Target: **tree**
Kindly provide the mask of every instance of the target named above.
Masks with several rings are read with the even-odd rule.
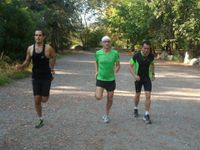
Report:
[[[37,26],[41,28],[45,28],[45,29],[49,36],[48,35],[48,40],[50,40],[51,45],[58,51],[60,48],[61,50],[65,47],[70,47],[70,33],[74,30],[73,25],[73,19],[75,11],[74,1],[58,0],[36,0],[28,1],[30,0],[25,0],[26,3],[33,12],[39,15],[36,15],[35,19],[37,23]]]
[[[1,34],[0,35],[0,53],[3,53],[11,58],[16,59],[22,59],[24,56],[26,49],[27,45],[29,45],[32,40],[32,36],[34,25],[34,24],[31,19],[30,14],[25,6],[19,1],[10,1],[9,3],[5,0],[1,2],[0,11],[0,20],[1,18],[0,30]]]
[[[149,38],[148,33],[149,26],[148,25],[148,19],[150,15],[148,11],[148,7],[146,6],[144,1],[136,0],[135,1],[129,0],[125,0],[117,5],[116,7],[111,6],[108,10],[107,13],[107,22],[110,28],[111,27],[112,28],[112,32],[116,33],[119,35],[119,39],[126,39],[129,44],[130,42],[132,46],[133,46],[144,39],[145,38]]]

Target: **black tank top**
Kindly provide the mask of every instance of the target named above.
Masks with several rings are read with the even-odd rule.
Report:
[[[41,53],[36,53],[35,48],[35,43],[33,46],[32,62],[33,66],[32,71],[32,78],[35,79],[52,79],[51,68],[50,70],[49,61],[49,57],[48,59],[45,55],[45,44],[43,45],[43,49]]]

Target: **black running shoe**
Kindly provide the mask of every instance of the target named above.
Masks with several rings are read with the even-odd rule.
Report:
[[[39,121],[35,126],[35,128],[40,128],[44,126],[44,122],[41,118]]]
[[[148,114],[149,115],[144,115],[143,119],[146,124],[151,124],[152,123],[150,119],[150,115]]]
[[[134,117],[137,118],[139,116],[138,111],[138,109],[134,109]]]

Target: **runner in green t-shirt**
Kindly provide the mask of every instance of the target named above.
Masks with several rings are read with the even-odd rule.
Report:
[[[96,91],[95,96],[97,100],[101,100],[103,96],[103,92],[105,88],[107,92],[107,97],[106,114],[107,115],[103,116],[103,120],[105,123],[109,123],[110,119],[109,118],[109,113],[112,106],[113,100],[114,91],[116,87],[115,78],[115,73],[117,73],[118,72],[120,68],[119,55],[117,51],[112,49],[111,46],[111,40],[108,36],[104,36],[102,39],[102,41],[103,49],[97,51],[95,56],[96,58],[96,80],[97,78],[96,85]]]

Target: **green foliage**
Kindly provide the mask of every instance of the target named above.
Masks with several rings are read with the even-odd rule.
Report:
[[[173,60],[178,62],[182,62],[183,61],[183,57],[179,54],[181,53],[176,52],[173,57]]]
[[[200,45],[200,16],[199,11],[200,13],[199,1],[197,0],[177,0],[179,1],[173,0],[167,1],[159,0],[149,1],[148,5],[151,10],[156,18],[152,23],[151,25],[156,34],[153,35],[158,44],[165,45],[164,43],[171,40],[176,41],[177,48],[183,48],[186,50],[192,50],[196,49],[197,52],[199,47],[198,45]]]
[[[34,42],[33,35],[35,29],[40,28],[46,31],[47,35],[47,42],[51,44],[57,51],[68,48],[74,43],[81,45],[86,49],[99,46],[99,41],[104,34],[112,36],[114,46],[121,47],[129,47],[133,48],[134,45],[140,43],[144,39],[151,39],[154,48],[164,48],[168,46],[175,50],[181,49],[190,50],[199,56],[200,42],[200,4],[199,0],[133,0],[109,0],[55,0],[1,0],[0,9],[0,54],[3,53],[12,59],[10,60],[23,59],[25,55],[27,47]]]
[[[97,29],[97,30],[90,32],[87,43],[88,47],[93,48],[100,47],[101,46],[100,41],[101,43],[101,39],[104,35],[104,31],[100,30],[102,29]]]
[[[147,6],[145,5],[144,1],[137,0],[133,1],[129,0],[126,0],[122,2],[114,8],[112,7],[110,8],[111,16],[109,12],[107,15],[107,21],[108,25],[112,28],[112,32],[117,33],[120,38],[124,38],[130,40],[128,41],[134,45],[139,41],[140,41],[145,38],[148,38],[148,24],[147,24],[149,20],[148,19],[150,14],[149,14],[147,10]]]
[[[1,34],[0,39],[0,53],[5,52],[3,53],[13,59],[22,59],[24,56],[27,45],[30,44],[30,43],[32,36],[31,36],[33,32],[34,24],[31,19],[30,15],[26,7],[25,7],[18,1],[13,1],[7,4],[5,0],[0,7],[1,17],[1,21],[0,30]]]
[[[10,83],[10,81],[9,77],[3,74],[0,74],[0,86]]]

